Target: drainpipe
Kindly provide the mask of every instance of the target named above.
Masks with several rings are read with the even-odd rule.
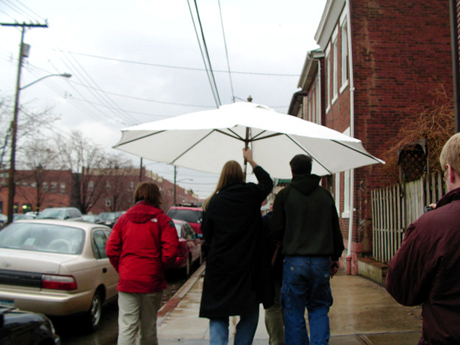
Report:
[[[460,97],[459,93],[460,89],[459,73],[459,59],[458,32],[457,9],[457,1],[453,0],[450,0],[450,18],[451,28],[452,62],[453,85],[454,99],[455,123],[455,132],[460,132],[459,106]]]
[[[351,7],[350,0],[347,0],[348,13],[347,14],[348,38],[349,60],[349,77],[350,99],[350,136],[354,138],[354,89],[353,66],[352,41],[351,32]],[[346,261],[346,272],[349,276],[352,272],[352,257],[351,253],[353,229],[354,200],[354,171],[353,168],[350,172],[350,215],[349,220],[348,243],[348,247]],[[357,267],[354,271],[355,274],[357,274]]]

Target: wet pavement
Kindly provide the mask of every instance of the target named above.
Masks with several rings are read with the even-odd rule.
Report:
[[[405,307],[398,304],[386,291],[383,287],[365,278],[358,276],[347,276],[341,270],[331,281],[331,285],[334,301],[329,314],[330,318],[331,334],[330,344],[337,345],[371,344],[379,345],[396,344],[400,345],[411,344],[416,344],[420,338],[422,326],[421,315],[421,307]],[[158,333],[160,345],[171,345],[175,344],[194,345],[209,344],[209,321],[198,317],[205,265],[201,266],[184,285],[160,310],[158,316]],[[265,328],[263,307],[261,308],[259,323],[254,342],[255,345],[268,344],[268,335]],[[234,326],[237,321],[236,317],[231,319],[231,334],[234,334]]]

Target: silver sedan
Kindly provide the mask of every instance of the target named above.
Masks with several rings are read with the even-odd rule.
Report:
[[[86,326],[91,331],[96,330],[101,320],[102,305],[116,299],[118,275],[106,257],[105,246],[111,229],[103,225],[81,222],[53,220],[26,220],[15,222],[0,230],[0,305],[13,306],[20,309],[41,313],[51,316],[63,316],[81,314],[85,317]]]

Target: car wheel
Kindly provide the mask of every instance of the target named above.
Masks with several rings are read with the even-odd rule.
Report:
[[[98,289],[94,295],[91,303],[89,311],[87,313],[86,317],[87,327],[89,332],[93,332],[96,331],[99,326],[101,320],[102,312],[102,302],[103,304],[101,292]]]

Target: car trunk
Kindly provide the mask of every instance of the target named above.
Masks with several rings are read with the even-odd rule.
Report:
[[[75,256],[71,255],[64,256],[55,254],[3,249],[0,253],[0,285],[2,289],[9,288],[30,289],[37,290],[41,289],[41,280],[42,274],[62,274],[61,269],[61,263],[70,260],[75,260]]]

